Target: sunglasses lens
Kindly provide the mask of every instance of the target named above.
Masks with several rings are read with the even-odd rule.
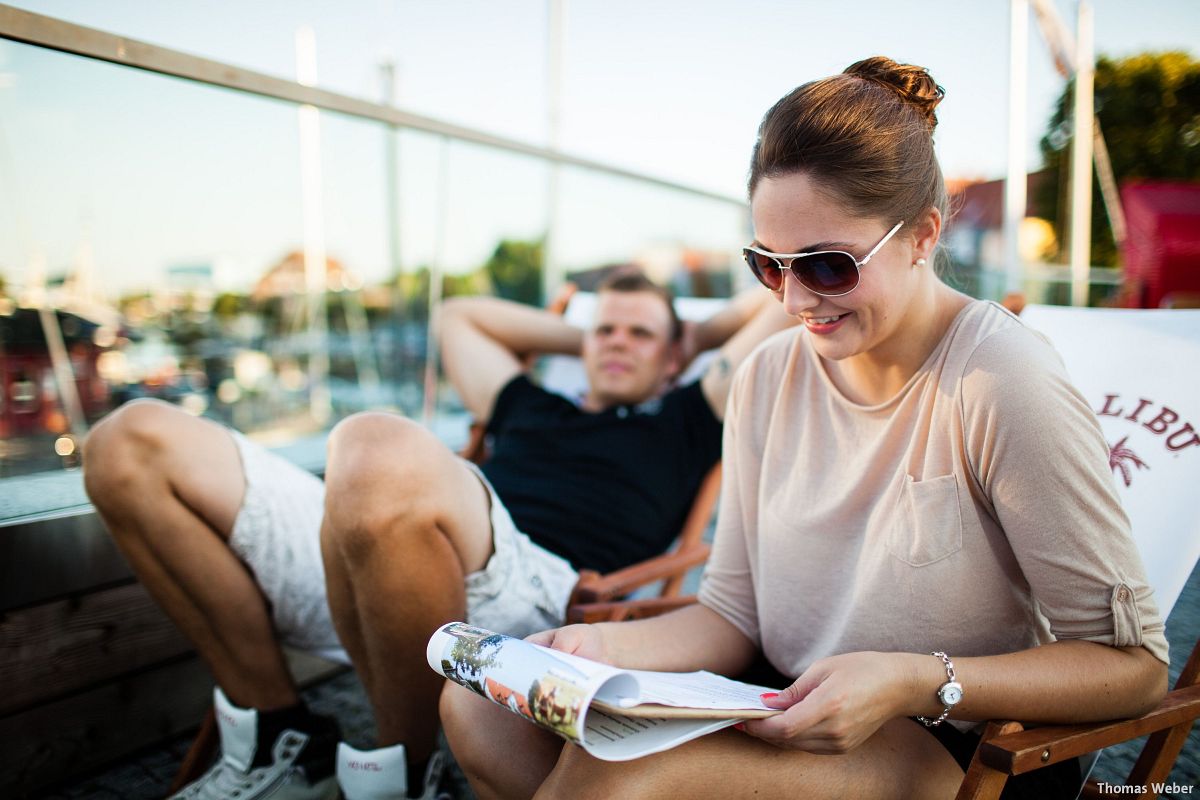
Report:
[[[856,263],[849,254],[837,252],[815,254],[795,259],[791,267],[803,286],[818,294],[825,295],[842,295],[852,290],[858,285],[859,275]]]
[[[859,272],[852,256],[841,252],[830,252],[795,257],[789,267],[797,280],[808,290],[820,295],[833,296],[845,294],[857,287],[859,280]],[[756,278],[769,290],[779,292],[783,287],[784,273],[775,259],[747,248],[743,250],[744,258]]]
[[[754,276],[767,288],[772,291],[777,291],[782,287],[783,279],[783,270],[779,269],[778,264],[771,258],[760,254],[750,249],[743,249],[743,255]]]

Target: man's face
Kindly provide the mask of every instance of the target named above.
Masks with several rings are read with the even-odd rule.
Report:
[[[585,405],[594,411],[620,404],[638,404],[663,391],[679,369],[679,348],[671,339],[671,317],[662,298],[650,292],[626,292],[604,291],[598,297],[593,327],[584,336],[582,356],[589,383],[589,392]]]

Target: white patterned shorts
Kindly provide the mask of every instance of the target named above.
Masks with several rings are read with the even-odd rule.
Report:
[[[274,626],[284,644],[344,663],[349,660],[336,635],[328,607],[319,536],[324,504],[324,484],[320,479],[231,430],[241,457],[246,483],[245,496],[230,538],[231,549],[248,565],[270,604]],[[483,570],[466,576],[467,621],[474,625],[519,637],[563,623],[567,601],[579,576],[567,561],[535,544],[519,530],[487,480],[473,463],[466,462],[489,492],[494,552]]]

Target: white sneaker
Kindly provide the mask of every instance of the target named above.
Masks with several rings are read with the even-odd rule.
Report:
[[[408,796],[406,751],[403,744],[365,751],[358,750],[343,742],[338,745],[337,758],[337,779],[345,800],[406,800]],[[415,796],[423,800],[436,800],[445,762],[445,755],[439,750],[433,753],[426,768],[421,795]]]
[[[209,771],[168,800],[335,800],[338,790],[335,776],[330,774],[313,781],[306,773],[303,757],[311,736],[298,731],[286,730],[279,734],[272,745],[270,765],[253,767],[254,759],[258,746],[258,713],[253,709],[243,709],[233,705],[217,687],[214,691],[214,703],[222,751],[221,757]]]

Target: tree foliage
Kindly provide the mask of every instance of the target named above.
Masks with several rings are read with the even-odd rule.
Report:
[[[1095,107],[1105,138],[1117,184],[1140,179],[1200,180],[1200,62],[1184,51],[1154,52],[1116,59],[1100,56],[1095,69]],[[1035,198],[1038,215],[1053,220],[1062,242],[1069,211],[1068,196],[1074,81],[1070,81],[1059,98],[1040,146],[1049,177]],[[1097,181],[1093,177],[1092,262],[1099,265],[1116,265],[1118,256]]]
[[[544,244],[542,240],[530,241],[505,239],[500,241],[490,258],[483,266],[485,272],[492,283],[496,296],[536,306],[542,305],[542,291],[541,280]]]

